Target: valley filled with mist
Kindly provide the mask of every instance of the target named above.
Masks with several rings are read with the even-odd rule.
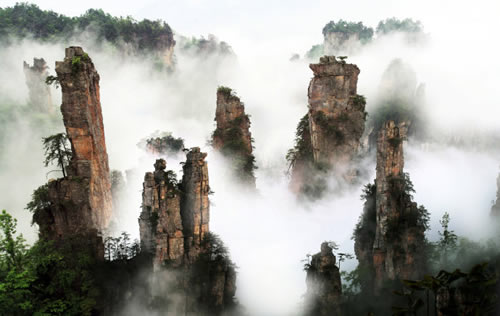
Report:
[[[500,36],[500,24],[493,13],[500,8],[495,2],[482,1],[477,5],[403,2],[392,8],[388,0],[378,6],[361,1],[351,4],[315,2],[313,7],[295,1],[286,7],[273,2],[263,7],[227,1],[193,1],[169,6],[151,0],[142,6],[91,3],[57,8],[51,1],[0,4],[0,193],[0,284],[0,315],[256,315],[498,315],[500,263],[500,141],[498,89],[500,45],[492,39]]]

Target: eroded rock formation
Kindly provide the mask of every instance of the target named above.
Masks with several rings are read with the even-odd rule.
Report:
[[[99,76],[89,56],[79,47],[68,47],[66,51],[66,56],[63,62],[56,62],[56,70],[62,90],[63,100],[61,108],[67,135],[71,144],[72,158],[67,169],[67,176],[56,180],[50,181],[48,185],[48,194],[51,205],[44,214],[39,214],[35,220],[40,227],[40,232],[43,237],[50,239],[58,239],[80,234],[90,234],[96,237],[107,227],[112,214],[112,203],[110,177],[99,93]]]
[[[392,121],[387,121],[379,132],[377,143],[377,162],[375,186],[367,189],[367,201],[362,219],[355,231],[355,249],[360,265],[370,268],[373,272],[373,284],[375,293],[379,292],[388,282],[403,279],[414,279],[419,278],[426,268],[426,260],[424,252],[425,242],[425,231],[427,227],[427,211],[422,206],[418,207],[412,199],[413,187],[408,175],[404,173],[403,141],[407,138],[408,122],[396,123]],[[376,201],[370,200],[374,197]]]
[[[27,63],[23,61],[23,67],[27,85],[29,90],[29,98],[31,105],[35,107],[39,112],[54,113],[54,107],[52,103],[52,99],[49,86],[45,82],[48,75],[48,66],[43,58],[33,58],[33,66],[31,66]]]
[[[319,316],[341,315],[341,309],[340,309],[342,289],[339,269],[336,264],[336,258],[327,242],[321,244],[321,252],[313,255],[307,271],[307,276],[306,280],[307,286],[307,292],[305,296],[306,302],[306,315],[321,315]]]
[[[142,210],[139,220],[141,241],[141,252],[149,255],[152,259],[155,272],[169,279],[171,290],[164,295],[184,295],[183,303],[176,307],[177,313],[209,311],[215,315],[233,306],[233,299],[235,292],[236,273],[228,252],[219,238],[209,232],[209,196],[210,191],[207,164],[205,160],[206,154],[201,152],[196,146],[189,151],[183,169],[182,181],[178,184],[175,175],[171,170],[166,171],[166,162],[162,159],[156,160],[154,173],[146,173],[144,183]]]
[[[360,71],[356,65],[347,63],[343,60],[338,60],[333,56],[326,56],[321,58],[319,64],[310,64],[314,77],[310,83],[308,91],[309,103],[309,112],[307,116],[308,126],[306,126],[302,120],[297,129],[296,147],[290,151],[287,158],[292,168],[292,188],[296,191],[308,191],[303,188],[316,182],[311,175],[315,173],[325,173],[330,170],[340,180],[351,184],[356,178],[359,172],[353,167],[353,161],[357,158],[361,144],[361,138],[364,132],[366,115],[365,108],[365,100],[363,96],[357,94],[357,82]],[[310,167],[304,167],[307,163]]]
[[[255,158],[252,152],[253,150],[249,116],[245,112],[245,108],[239,97],[234,94],[230,88],[224,87],[219,87],[217,94],[217,103],[215,120],[217,125],[212,137],[213,147],[232,160],[234,174],[244,182],[255,187],[255,178],[254,174],[255,164]]]
[[[360,139],[364,131],[365,123],[365,103],[363,98],[357,95],[357,81],[360,70],[356,65],[338,61],[332,56],[322,57],[320,64],[311,64],[310,68],[314,71],[314,77],[310,83],[308,92],[310,113],[309,118],[314,161],[318,163],[326,163],[337,168],[348,166],[350,162],[357,153],[360,143]]]

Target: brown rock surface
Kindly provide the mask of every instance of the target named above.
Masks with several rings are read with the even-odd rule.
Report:
[[[143,188],[143,194],[142,211],[139,220],[140,227],[141,249],[146,252],[154,255],[154,264],[161,264],[167,260],[177,265],[182,262],[184,254],[184,240],[180,206],[180,193],[176,186],[175,180],[165,171],[166,163],[164,159],[158,159],[155,164],[155,173],[150,172],[146,173]]]
[[[234,94],[230,88],[224,87],[219,87],[217,94],[217,103],[215,120],[216,122],[216,129],[212,136],[212,141],[213,147],[227,157],[231,158],[234,174],[244,182],[249,184],[255,188],[254,163],[252,140],[250,129],[250,121],[249,117],[245,112],[245,108],[239,97]]]
[[[236,275],[234,265],[229,258],[229,254],[218,237],[209,232],[209,202],[208,195],[210,191],[207,164],[205,160],[206,155],[196,146],[189,151],[184,165],[182,182],[177,184],[172,171],[166,171],[166,162],[162,159],[156,160],[154,173],[148,172],[145,176],[143,195],[142,211],[139,219],[141,243],[141,251],[151,255],[157,277],[166,282],[161,276],[167,273],[171,290],[167,293],[158,293],[155,295],[182,295],[185,304],[181,304],[176,312],[181,314],[207,312],[211,315],[218,315],[234,306],[234,302]],[[161,270],[165,266],[169,270]]]
[[[42,112],[53,113],[55,109],[53,105],[49,86],[45,82],[48,75],[47,71],[48,67],[44,59],[33,58],[33,66],[31,66],[27,63],[23,61],[23,67],[27,85],[29,90],[29,96],[30,102],[38,111]]]
[[[373,261],[375,272],[375,288],[381,288],[385,280],[408,279],[417,279],[424,268],[425,261],[421,253],[423,245],[425,229],[415,220],[419,215],[419,209],[416,203],[412,201],[408,191],[406,176],[403,172],[404,163],[403,148],[403,142],[406,138],[408,129],[408,122],[402,122],[397,124],[393,121],[387,121],[379,133],[377,144],[376,193],[376,229],[373,247]]]
[[[336,259],[333,254],[332,249],[325,241],[321,246],[321,251],[313,256],[307,271],[307,276],[306,281],[307,285],[306,302],[306,315],[341,315],[340,309],[342,289],[339,269],[336,264]]]
[[[98,256],[102,257],[102,242],[100,235],[107,226],[112,215],[112,203],[110,177],[99,95],[99,77],[90,58],[83,51],[80,47],[71,47],[66,49],[66,57],[64,61],[56,63],[56,68],[63,95],[63,103],[61,107],[67,134],[71,144],[72,158],[67,169],[68,176],[48,182],[48,195],[50,202],[50,206],[47,211],[34,217],[35,222],[39,225],[41,236],[50,239],[63,239],[67,237],[78,235],[87,235],[89,239],[101,240],[93,244],[98,248]],[[78,57],[79,63],[74,62]]]
[[[209,232],[209,200],[208,196],[210,192],[208,173],[208,167],[205,158],[207,154],[200,152],[199,147],[194,147],[188,152],[186,162],[183,167],[182,189],[183,193],[183,197],[181,210],[181,214],[184,228],[185,244],[186,251],[189,258],[196,258],[200,251],[200,246],[205,234]]]
[[[356,65],[338,61],[332,56],[321,57],[319,64],[311,64],[310,68],[314,71],[314,77],[311,81],[308,89],[309,103],[309,119],[314,161],[318,163],[325,163],[340,171],[348,166],[357,153],[360,145],[360,141],[365,125],[365,103],[357,98],[357,81],[360,70]],[[342,170],[343,175],[348,174]]]

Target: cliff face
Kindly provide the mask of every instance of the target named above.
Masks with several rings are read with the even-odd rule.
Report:
[[[355,251],[361,269],[370,275],[363,280],[362,288],[366,293],[379,294],[390,282],[405,279],[416,279],[426,272],[427,259],[425,253],[425,231],[428,227],[428,211],[422,206],[418,206],[413,200],[412,194],[414,190],[408,175],[403,170],[404,166],[403,143],[407,136],[409,124],[405,121],[398,123],[387,121],[380,130],[377,139],[377,163],[375,184],[366,185],[363,196],[366,200],[362,216],[354,231]]]
[[[248,116],[245,112],[244,104],[240,100],[231,90],[230,88],[220,87],[217,92],[217,103],[215,120],[218,125],[212,136],[213,147],[227,157],[231,159],[235,176],[239,177],[244,182],[255,187],[254,165],[255,161],[253,154],[252,139],[250,131],[250,121]]]
[[[306,315],[341,315],[340,308],[342,289],[339,269],[336,265],[336,259],[329,244],[325,242],[321,246],[321,252],[313,255],[307,273],[306,284],[307,282],[307,292],[305,296],[306,300]]]
[[[375,196],[375,202],[371,201],[371,205],[365,204],[365,211],[362,222],[357,227],[355,233],[356,242],[355,246],[356,254],[361,265],[368,267],[373,271],[374,290],[377,294],[388,281],[403,279],[414,279],[419,278],[426,268],[426,259],[424,254],[426,222],[427,211],[412,201],[413,187],[409,178],[403,171],[404,164],[403,143],[407,135],[408,123],[402,122],[397,124],[393,121],[387,121],[379,132],[377,143],[377,162],[375,186],[370,188],[369,196]],[[372,239],[374,244],[369,245]]]
[[[67,169],[68,176],[49,182],[48,193],[51,203],[50,212],[38,220],[41,234],[53,239],[91,231],[103,231],[108,225],[112,212],[112,203],[110,177],[99,95],[99,76],[87,54],[79,47],[71,47],[66,49],[66,57],[64,61],[56,63],[56,70],[63,93],[63,101],[61,109],[67,134],[71,144],[72,158]]]
[[[142,210],[139,220],[140,227],[141,249],[144,251],[154,255],[154,264],[160,264],[167,260],[172,262],[173,264],[178,265],[182,262],[184,254],[184,243],[183,228],[180,210],[180,192],[176,189],[174,179],[172,179],[172,175],[165,171],[166,167],[166,162],[162,159],[158,159],[154,165],[155,169],[154,173],[148,172],[145,176],[143,187],[143,197]]]
[[[347,64],[342,60],[338,61],[334,56],[325,56],[320,58],[320,64],[310,64],[314,76],[309,85],[308,91],[309,103],[309,111],[307,116],[308,126],[304,125],[304,117],[298,125],[294,148],[288,152],[287,159],[290,163],[292,176],[292,191],[305,193],[313,192],[307,195],[319,195],[326,188],[325,175],[331,171],[341,182],[352,183],[358,177],[358,171],[353,166],[353,161],[358,156],[365,127],[365,98],[357,94],[357,81],[360,70],[355,64]]]
[[[365,125],[365,102],[357,94],[357,81],[360,69],[355,65],[337,61],[334,57],[322,57],[320,64],[311,64],[310,68],[314,71],[314,77],[311,81],[308,92],[309,100],[309,119],[314,161],[318,163],[325,163],[332,166],[340,171],[342,167],[346,167],[357,153]]]
[[[205,160],[206,154],[201,152],[199,148],[195,147],[188,152],[186,161],[184,165],[182,182],[178,184],[175,175],[172,171],[166,171],[166,162],[162,159],[158,159],[155,164],[155,171],[146,173],[144,182],[142,210],[139,220],[141,243],[141,252],[148,254],[152,259],[155,272],[159,274],[166,273],[172,276],[168,277],[173,283],[172,290],[164,295],[184,295],[186,304],[181,304],[179,312],[193,312],[208,311],[217,314],[233,306],[233,299],[236,289],[235,285],[236,275],[233,263],[229,260],[229,254],[223,245],[222,241],[209,232],[209,200],[208,196],[210,191],[207,164]],[[163,294],[152,293],[159,296]]]
[[[183,196],[181,214],[184,227],[185,247],[187,254],[190,259],[196,258],[199,254],[201,244],[206,233],[209,233],[209,200],[208,196],[210,192],[208,173],[208,167],[205,161],[206,153],[202,153],[198,147],[194,147],[188,152],[186,162],[183,167],[183,171],[182,186]]]
[[[39,112],[54,113],[54,108],[51,97],[50,88],[45,82],[48,75],[47,71],[48,67],[44,59],[42,58],[38,59],[34,58],[33,62],[33,66],[31,66],[27,63],[23,61],[23,67],[27,85],[29,90],[29,97],[31,105],[35,107]]]

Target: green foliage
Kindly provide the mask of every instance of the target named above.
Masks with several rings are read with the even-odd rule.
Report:
[[[339,124],[347,121],[350,119],[346,113],[343,113],[336,118],[330,117],[326,115],[323,111],[317,111],[313,117],[316,123],[321,126],[322,130],[325,131],[328,136],[332,137],[336,140],[337,144],[343,144],[345,137],[344,132],[340,128]]]
[[[49,75],[48,77],[47,75],[45,82],[47,85],[51,85],[54,84],[57,89],[60,85],[59,78],[55,76]]]
[[[3,210],[0,219],[0,309],[4,315],[92,315],[99,292],[93,279],[92,268],[95,263],[85,243],[85,238],[78,238],[65,240],[56,248],[53,243],[39,240],[29,251],[21,235],[15,237],[16,231],[16,220]]]
[[[56,163],[60,167],[64,177],[66,177],[66,168],[72,158],[72,151],[71,151],[67,135],[64,133],[60,133],[44,138],[43,137],[42,141],[45,152],[45,157],[44,164],[46,167],[50,164]]]
[[[16,236],[17,232],[17,220],[4,210],[1,211],[0,218],[0,268],[8,270],[14,269],[18,270],[22,268],[22,266],[27,247],[24,239],[22,235]]]
[[[324,48],[323,44],[316,44],[318,45],[313,45],[310,50],[306,52],[305,57],[310,60],[317,60],[324,55]]]
[[[223,146],[219,149],[224,156],[231,158],[234,170],[234,174],[238,175],[243,182],[251,182],[255,179],[254,172],[257,168],[255,161],[255,156],[249,152],[248,146],[244,137],[243,129],[250,125],[249,115],[242,115],[227,123],[228,127],[224,129],[216,128],[212,135],[212,140],[217,139]],[[225,90],[227,88],[223,87],[222,93],[228,93],[233,96],[229,90]],[[253,144],[253,138],[249,141]]]
[[[33,191],[32,196],[32,200],[27,204],[26,209],[33,213],[33,222],[40,216],[49,208],[51,204],[49,198],[48,189],[48,185],[44,184]]]
[[[356,95],[351,97],[352,100],[354,105],[360,108],[364,108],[364,107],[366,104],[366,98],[362,95],[356,94]]]
[[[130,235],[126,232],[122,232],[120,236],[116,237],[110,236],[105,238],[104,243],[104,256],[107,261],[122,260],[131,260],[139,254],[140,250],[139,242],[137,239],[133,241],[130,240]]]
[[[341,19],[336,24],[333,20],[326,24],[322,31],[322,32],[325,37],[330,33],[341,33],[350,36],[357,34],[359,39],[362,43],[367,43],[372,39],[373,35],[373,29],[369,27],[364,26],[362,22],[348,22]]]
[[[312,147],[310,141],[309,119],[309,115],[307,114],[302,117],[297,126],[295,137],[294,146],[293,148],[288,150],[286,157],[289,166],[289,170],[295,166],[298,161],[312,161],[313,159]]]
[[[219,86],[217,90],[217,93],[221,93],[226,95],[229,96],[233,95],[233,90],[230,88],[226,86]]]
[[[78,72],[81,68],[82,66],[81,61],[81,57],[77,56],[74,56],[72,59],[71,63],[72,67],[72,72],[74,73]]]
[[[409,307],[393,307],[394,315],[417,315],[417,311],[425,306],[429,315],[429,310],[433,310],[443,315],[496,315],[498,304],[498,296],[496,288],[498,284],[499,272],[498,267],[493,267],[487,263],[473,265],[469,273],[465,273],[458,269],[451,272],[441,270],[436,276],[426,275],[420,280],[404,280],[402,282],[406,289],[401,292],[395,292],[396,295],[404,296],[408,298]],[[444,296],[440,305],[437,304],[438,300],[438,295]],[[432,300],[429,299],[429,293],[432,293]]]
[[[394,17],[393,18],[389,18],[383,21],[380,21],[376,29],[377,34],[387,34],[393,32],[398,32],[417,33],[423,31],[423,27],[420,21],[415,21],[411,19],[407,18],[403,20],[400,20]]]
[[[448,259],[452,252],[456,251],[458,244],[458,236],[454,232],[454,231],[449,229],[450,216],[446,211],[445,213],[440,221],[442,227],[442,231],[438,231],[440,238],[437,244],[437,248],[439,252],[441,260],[441,266],[448,266]]]
[[[174,155],[183,151],[185,147],[184,144],[184,139],[180,138],[176,138],[171,135],[171,133],[162,133],[162,136],[152,137],[145,140],[145,145],[147,149],[155,153],[162,154],[169,154]]]
[[[80,17],[68,17],[51,11],[41,10],[36,4],[18,3],[12,7],[0,8],[0,37],[7,41],[9,35],[21,38],[32,37],[41,40],[67,39],[84,30],[89,30],[95,33],[98,41],[107,41],[118,46],[123,42],[132,45],[142,51],[151,51],[162,48],[166,43],[170,45],[173,41],[173,34],[171,28],[164,22],[159,20],[153,21],[147,19],[137,21],[130,17],[114,17],[100,9],[90,9]]]

